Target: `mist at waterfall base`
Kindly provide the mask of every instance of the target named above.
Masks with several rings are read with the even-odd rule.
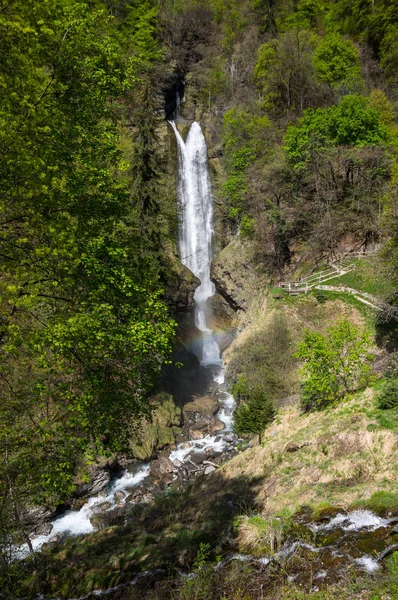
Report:
[[[225,424],[225,429],[215,435],[208,435],[202,439],[180,444],[170,454],[169,458],[176,465],[183,462],[190,454],[212,448],[215,453],[222,453],[228,443],[224,437],[232,431],[235,402],[232,396],[226,392],[224,381],[224,371],[219,349],[206,322],[206,316],[209,310],[207,301],[215,292],[215,287],[210,278],[210,270],[213,251],[214,228],[213,223],[213,200],[208,165],[206,144],[200,125],[193,122],[185,143],[173,122],[171,122],[178,143],[179,164],[178,191],[181,214],[179,233],[179,247],[181,261],[202,281],[195,293],[195,325],[202,332],[203,338],[201,357],[201,364],[211,369],[213,380],[220,392],[220,410],[216,416]],[[38,535],[31,538],[32,548],[37,551],[46,543],[65,535],[75,535],[86,534],[95,530],[91,518],[99,512],[110,512],[125,502],[130,489],[140,485],[150,474],[150,465],[141,463],[134,466],[132,472],[125,471],[122,476],[111,481],[107,489],[95,496],[90,497],[80,510],[68,510],[62,515],[52,520],[52,531],[47,535]],[[22,558],[29,554],[29,547],[25,544],[15,550],[15,558]]]

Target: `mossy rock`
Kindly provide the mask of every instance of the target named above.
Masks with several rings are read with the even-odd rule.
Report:
[[[179,427],[181,418],[181,409],[176,406],[170,394],[160,393],[150,399],[150,402],[153,407],[152,420],[142,419],[138,430],[131,442],[130,447],[135,458],[142,460],[148,459],[153,456],[156,450],[175,442],[175,437],[180,431]]]

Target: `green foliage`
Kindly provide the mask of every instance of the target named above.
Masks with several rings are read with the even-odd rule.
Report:
[[[147,396],[168,356],[174,329],[159,281],[159,246],[146,223],[156,221],[159,195],[155,167],[145,159],[145,145],[140,131],[134,151],[134,169],[121,151],[121,135],[135,106],[131,95],[139,90],[160,53],[153,36],[156,13],[147,3],[125,9],[134,28],[124,37],[121,23],[109,14],[102,0],[93,5],[77,0],[51,0],[41,3],[12,1],[0,13],[0,50],[6,58],[0,67],[0,214],[0,257],[2,276],[0,282],[0,405],[2,464],[0,475],[1,519],[7,532],[21,526],[19,515],[25,506],[37,503],[55,504],[73,491],[75,472],[88,455],[128,448],[131,432],[124,424],[150,412]],[[137,180],[141,187],[141,195],[134,193]],[[140,156],[146,164],[140,169]]]
[[[242,389],[243,385],[241,382],[240,397],[241,402],[236,410],[234,416],[234,427],[238,435],[243,435],[258,434],[261,442],[262,434],[267,425],[273,421],[276,415],[275,407],[273,402],[262,389],[249,389],[251,388]]]
[[[368,99],[359,95],[351,95],[343,98],[337,106],[333,106],[326,109],[306,110],[298,125],[288,127],[284,142],[288,160],[295,170],[303,169],[310,161],[315,151],[319,151],[326,146],[333,146],[350,145],[359,147],[379,145],[385,141],[387,133],[386,128],[380,122],[380,116],[377,110],[371,107]]]
[[[239,232],[242,237],[252,238],[254,231],[255,220],[251,218],[244,214],[241,218]]]
[[[301,372],[306,377],[301,387],[301,400],[302,408],[306,411],[322,409],[334,403],[348,393],[366,384],[370,375],[369,363],[373,357],[368,351],[369,337],[366,332],[361,333],[358,327],[347,320],[342,320],[335,325],[329,328],[325,335],[319,332],[307,330],[303,340],[298,347],[296,355],[304,363]]]
[[[179,600],[205,600],[210,597],[213,586],[214,566],[210,560],[211,548],[210,544],[206,543],[200,543],[193,565],[193,571],[194,577],[186,580],[180,590],[178,596]]]
[[[354,503],[352,508],[357,508],[359,507],[370,510],[380,513],[384,511],[390,511],[398,508],[398,495],[395,493],[387,491],[380,491],[372,494],[369,500],[362,500]]]
[[[377,56],[379,51],[380,45],[390,25],[396,21],[396,5],[394,0],[378,0],[376,3],[371,0],[337,0],[331,7],[327,20],[330,27],[334,29],[336,28],[344,34],[349,34],[369,44]]]
[[[388,358],[388,362],[387,367],[385,373],[385,377],[389,380],[398,379],[398,352],[393,352]]]
[[[299,0],[293,14],[289,14],[284,23],[285,27],[293,28],[308,29],[317,28],[318,23],[321,23],[327,8],[326,2],[323,0]]]
[[[257,157],[266,155],[269,148],[269,142],[266,137],[270,132],[270,120],[265,116],[258,116],[233,108],[225,113],[223,121],[224,127],[224,148],[227,177],[223,184],[222,191],[224,197],[230,205],[230,218],[236,218],[244,208],[246,193],[247,177],[246,170],[254,161]]]
[[[390,379],[386,384],[383,389],[380,393],[378,397],[378,408],[385,410],[396,408],[398,407],[398,379]]]
[[[340,91],[349,92],[357,91],[361,86],[359,52],[351,41],[342,37],[337,33],[332,33],[322,38],[315,50],[313,60],[315,75],[319,82],[325,83],[331,87]]]
[[[392,83],[396,83],[398,66],[398,26],[394,24],[388,27],[381,43],[380,54],[380,65],[383,70],[383,73],[387,81]]]
[[[307,106],[314,92],[313,70],[312,57],[314,47],[318,39],[314,33],[304,30],[292,29],[280,36],[258,47],[257,61],[254,72],[255,77],[264,97],[264,106],[270,110],[281,109],[285,111],[300,111]]]

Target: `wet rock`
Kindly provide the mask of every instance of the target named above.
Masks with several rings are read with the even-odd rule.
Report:
[[[189,454],[187,458],[191,461],[197,465],[199,465],[208,458],[208,455],[204,452],[194,452]]]
[[[224,429],[225,425],[220,419],[216,418],[211,418],[213,419],[209,419],[198,421],[195,425],[195,430],[199,430],[206,434],[212,434],[223,429]]]
[[[189,433],[192,440],[198,440],[203,439],[204,435],[205,434],[201,431],[196,429],[194,430],[190,430]]]
[[[215,457],[219,456],[224,454],[224,450],[217,450],[212,447],[209,447],[205,449],[205,452],[208,458]]]
[[[35,530],[35,535],[39,535],[48,536],[51,532],[53,528],[53,526],[52,524],[47,522],[48,523],[43,523],[38,526]]]
[[[173,462],[174,466],[176,469],[180,469],[183,465],[183,464],[180,460],[176,459]]]
[[[93,508],[93,512],[103,512],[111,508],[112,506],[113,505],[109,502],[104,502],[102,503],[97,505]]]
[[[23,524],[29,527],[34,526],[38,527],[50,519],[53,514],[53,510],[48,507],[29,507],[22,513],[21,518]]]
[[[96,495],[106,488],[111,478],[109,469],[95,465],[91,465],[88,469],[88,473],[89,481],[85,483],[79,485],[74,492],[74,496],[78,498],[88,496]]]
[[[218,346],[221,354],[231,345],[234,340],[234,338],[231,334],[221,330],[217,330],[215,337]]]
[[[223,438],[227,443],[232,443],[237,442],[239,438],[238,437],[237,435],[231,432],[224,435]],[[220,437],[222,436],[217,436]],[[216,440],[217,442],[217,437]]]
[[[204,396],[197,398],[193,401],[188,403],[183,407],[183,411],[185,414],[194,413],[208,417],[215,415],[219,408],[218,402],[216,398],[208,396]]]
[[[163,456],[158,459],[152,462],[150,468],[150,475],[154,477],[155,480],[159,480],[165,475],[174,471],[174,466],[171,460],[165,456]]]
[[[44,549],[55,545],[59,543],[63,538],[64,537],[60,534],[57,535],[53,537],[44,544],[43,544],[42,548]]]
[[[114,495],[115,499],[116,502],[118,503],[124,500],[126,496],[122,491],[116,491]]]
[[[121,507],[118,507],[113,510],[97,513],[90,517],[90,521],[93,527],[98,530],[103,529],[114,526],[120,526],[124,525],[125,521],[125,506]]]

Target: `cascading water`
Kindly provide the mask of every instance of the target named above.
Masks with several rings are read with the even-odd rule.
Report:
[[[171,122],[178,144],[179,168],[179,197],[181,213],[181,218],[179,234],[179,246],[181,261],[187,267],[199,278],[201,283],[195,292],[194,298],[196,303],[195,318],[195,324],[203,334],[203,348],[202,365],[220,365],[221,361],[219,349],[207,324],[208,305],[206,300],[215,294],[215,287],[210,278],[210,268],[213,255],[212,249],[214,236],[213,215],[213,200],[208,166],[206,142],[200,126],[196,121],[192,124],[185,143],[174,122]]]
[[[179,247],[181,262],[191,270],[201,281],[195,292],[195,324],[203,335],[202,365],[216,367],[214,381],[219,384],[222,394],[221,409],[217,416],[225,425],[224,435],[209,436],[200,440],[191,442],[191,447],[182,444],[170,454],[170,459],[181,461],[188,454],[193,451],[211,448],[221,452],[228,443],[228,438],[225,434],[231,431],[233,426],[233,413],[236,405],[233,397],[223,389],[224,379],[224,371],[219,348],[213,337],[212,332],[207,325],[207,317],[209,313],[208,299],[214,295],[215,287],[210,278],[210,271],[213,254],[214,229],[213,220],[213,201],[208,164],[206,142],[200,126],[196,121],[192,124],[185,142],[182,138],[174,122],[170,122],[175,134],[178,146],[179,174],[178,191],[181,214],[179,234]]]

